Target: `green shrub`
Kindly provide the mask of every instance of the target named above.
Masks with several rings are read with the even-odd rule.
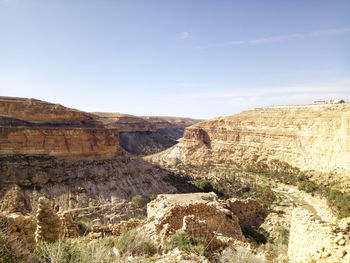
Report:
[[[65,239],[61,239],[55,243],[48,243],[43,241],[38,243],[37,242],[36,251],[36,257],[39,261],[41,263],[80,263],[78,252],[74,246],[69,242]]]
[[[165,248],[169,250],[176,248],[180,249],[180,250],[189,252],[194,253],[200,255],[205,255],[209,252],[206,250],[207,244],[205,240],[201,238],[197,238],[192,236],[185,232],[177,232],[168,239],[165,244]]]
[[[242,227],[242,232],[245,236],[249,236],[253,238],[258,244],[264,244],[268,242],[269,236],[268,232],[265,229],[261,228],[256,229],[255,227],[249,226],[246,226]]]
[[[195,186],[199,189],[204,192],[209,192],[213,191],[213,186],[211,182],[206,180],[197,180],[199,181],[195,181]]]
[[[343,100],[341,100],[337,102],[341,104],[346,102],[344,101],[346,100],[341,99]]]
[[[298,188],[300,190],[302,190],[308,193],[313,193],[317,191],[318,191],[319,188],[317,184],[312,181],[310,181],[304,180],[299,183]]]
[[[157,249],[155,245],[152,241],[141,234],[134,230],[124,232],[119,238],[116,243],[116,247],[122,255],[128,254],[126,255],[141,256],[151,256],[157,252]]]
[[[115,254],[113,253],[113,249],[115,245],[115,239],[111,237],[106,237],[108,238],[104,238],[93,240],[89,242],[85,242],[78,244],[77,242],[76,244],[79,254],[79,263],[90,263],[94,262],[99,263],[113,263],[120,262],[116,260],[117,258]]]
[[[68,239],[61,239],[55,243],[51,243],[41,242],[37,244],[36,251],[36,258],[38,263],[88,263],[92,262],[97,263],[115,263],[117,259],[113,252],[113,248],[115,244],[114,239],[110,237],[91,241],[82,239],[78,241],[77,240],[73,241]]]
[[[350,193],[344,193],[338,190],[332,189],[328,189],[324,191],[329,204],[338,212],[338,217],[341,218],[349,217],[350,215]]]
[[[1,232],[0,234],[0,263],[14,263],[18,262],[18,258],[16,257],[15,253],[8,242],[5,237]]]
[[[149,198],[151,201],[156,199],[157,198],[157,194],[151,194],[149,197]]]
[[[288,229],[282,226],[278,226],[277,228],[276,226],[276,231],[278,234],[278,236],[275,242],[283,245],[288,246],[289,240],[289,235],[290,233]]]
[[[141,195],[137,195],[132,198],[132,202],[135,207],[142,208],[146,206],[149,201],[150,203],[150,199],[147,197]]]

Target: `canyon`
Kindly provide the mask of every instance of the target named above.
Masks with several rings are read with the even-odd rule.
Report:
[[[232,258],[242,252],[261,262],[348,262],[350,255],[349,218],[337,219],[329,205],[317,192],[306,193],[287,180],[299,180],[297,184],[313,182],[345,194],[350,190],[350,103],[279,106],[252,109],[229,117],[220,117],[204,121],[187,118],[173,117],[135,116],[121,113],[85,112],[34,99],[0,97],[0,226],[7,226],[11,245],[18,238],[28,244],[25,248],[30,255],[40,240],[56,243],[63,236],[79,240],[84,234],[90,240],[112,237],[120,238],[129,231],[144,233],[158,246],[159,255],[155,256],[156,262],[209,262],[210,257],[190,252],[182,252],[173,248],[168,251],[164,245],[174,236],[188,235],[202,240],[216,257],[223,257],[226,252]],[[89,222],[89,234],[81,231],[82,222]],[[278,241],[282,233],[288,233],[289,240],[283,239],[283,247]],[[265,248],[274,245],[273,251]]]

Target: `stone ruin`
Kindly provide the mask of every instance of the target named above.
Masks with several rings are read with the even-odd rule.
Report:
[[[37,228],[35,234],[35,238],[36,242],[43,241],[52,243],[58,240],[62,234],[62,227],[60,217],[56,213],[52,204],[48,199],[44,197],[40,197],[38,201],[38,207],[36,216],[37,220]]]
[[[246,239],[242,233],[241,226],[252,225],[257,226],[262,222],[266,215],[265,209],[257,202],[251,199],[244,200],[230,199],[225,202],[219,201],[215,193],[192,193],[188,194],[166,194],[160,195],[154,200],[147,205],[147,220],[133,219],[127,221],[123,221],[118,224],[111,224],[107,226],[93,226],[91,231],[88,236],[91,238],[98,238],[110,235],[119,236],[124,232],[138,227],[139,232],[144,233],[158,243],[161,243],[171,235],[179,231],[183,231],[195,237],[199,237],[205,239],[209,245],[214,250],[229,244],[235,244],[249,246]]]

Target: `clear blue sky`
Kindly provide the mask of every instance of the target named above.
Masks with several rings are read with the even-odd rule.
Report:
[[[138,115],[165,115],[204,118],[233,114],[252,107],[268,106],[274,104],[300,104],[322,99],[341,99],[350,100],[350,1],[330,0],[132,0],[0,0],[0,95],[37,98],[88,111],[120,112]]]

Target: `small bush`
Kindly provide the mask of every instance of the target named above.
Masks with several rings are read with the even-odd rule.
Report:
[[[338,101],[339,104],[345,103],[345,100],[341,99],[343,100]]]
[[[206,180],[197,180],[199,181],[195,181],[195,186],[199,189],[204,192],[209,192],[213,191],[213,186],[211,182]]]
[[[149,198],[151,201],[156,199],[157,198],[157,194],[151,194],[149,197]]]
[[[205,255],[207,251],[206,252],[206,248],[207,244],[205,240],[201,238],[197,238],[192,236],[187,233],[183,232],[178,232],[170,237],[167,241],[165,245],[165,248],[169,250],[176,248],[180,249],[180,250],[201,255]]]
[[[288,229],[282,226],[278,226],[276,229],[277,233],[278,231],[278,236],[275,242],[275,243],[280,244],[287,246],[288,246],[289,240],[289,235],[290,233]]]
[[[247,236],[247,235],[251,237],[259,244],[264,244],[268,242],[269,236],[268,232],[264,229],[263,228],[259,228],[257,229],[251,226],[244,226],[243,228],[242,226],[242,231],[245,236]]]
[[[41,263],[78,263],[80,262],[78,254],[78,252],[74,246],[69,242],[65,239],[61,239],[55,243],[48,243],[43,241],[38,243],[37,242],[36,251],[36,257],[39,261]]]
[[[338,217],[341,218],[349,217],[350,215],[350,193],[344,193],[338,190],[332,189],[325,189],[325,194],[329,204],[338,212]]]
[[[149,201],[150,203],[150,199],[147,197],[141,195],[137,195],[132,198],[132,202],[135,207],[142,208],[146,206]]]
[[[151,256],[157,252],[157,249],[154,243],[150,240],[144,236],[138,233],[134,230],[132,230],[124,233],[120,236],[116,243],[116,247],[122,255],[127,254],[135,256]]]
[[[302,190],[308,193],[313,193],[317,191],[318,189],[318,188],[317,184],[311,181],[304,180],[299,183],[298,188],[300,190]]]
[[[14,263],[18,262],[18,258],[15,255],[15,253],[6,239],[3,235],[4,234],[0,233],[0,263]]]

